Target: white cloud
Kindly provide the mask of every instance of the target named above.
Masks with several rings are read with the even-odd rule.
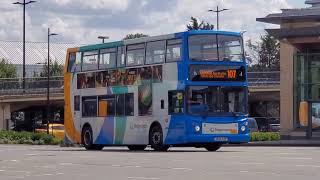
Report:
[[[193,16],[216,25],[216,17],[214,13],[207,12],[208,9],[214,8],[218,5],[222,8],[227,8],[231,9],[220,14],[220,28],[224,30],[237,31],[247,30],[246,37],[255,40],[260,34],[264,32],[264,28],[274,26],[262,23],[256,22],[256,17],[262,17],[274,12],[279,12],[283,8],[292,8],[287,0],[197,0],[164,0],[160,1],[152,0],[48,0],[44,1],[39,1],[27,8],[27,39],[33,41],[46,41],[46,28],[49,27],[55,32],[59,34],[58,40],[66,42],[87,43],[100,42],[96,37],[100,35],[107,35],[111,37],[111,40],[119,40],[129,33],[141,32],[151,35],[156,35],[184,31],[191,16]],[[22,8],[12,5],[15,0],[0,1],[0,40],[20,40],[22,35]]]

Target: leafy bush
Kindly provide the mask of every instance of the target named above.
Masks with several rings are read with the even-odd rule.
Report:
[[[280,133],[276,132],[254,132],[250,134],[250,140],[251,142],[258,141],[276,141],[280,140]]]
[[[51,135],[43,133],[36,133],[26,132],[6,131],[0,131],[0,144],[23,144],[42,145],[58,145],[63,143],[63,140],[59,139],[56,138]]]

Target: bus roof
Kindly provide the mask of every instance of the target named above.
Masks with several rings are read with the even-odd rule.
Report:
[[[170,34],[155,36],[138,38],[134,39],[130,39],[121,41],[119,41],[104,43],[89,45],[79,47],[79,52],[82,52],[95,50],[109,48],[132,44],[143,43],[150,41],[156,41],[160,40],[173,39],[177,38],[182,37],[183,34],[188,34],[192,35],[201,34],[221,34],[235,36],[241,36],[241,33],[235,32],[225,31],[205,30],[195,30],[193,31],[188,31]]]

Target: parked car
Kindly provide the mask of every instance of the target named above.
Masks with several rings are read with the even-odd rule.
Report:
[[[252,132],[259,132],[258,124],[257,123],[255,119],[256,118],[248,118],[248,127],[251,133]]]
[[[269,126],[268,131],[271,132],[280,132],[280,124],[269,124]]]
[[[61,124],[51,123],[53,124],[49,124],[49,134],[52,134],[54,137],[62,139],[64,138],[65,130],[64,131],[64,126],[65,125]],[[45,124],[44,126],[43,126],[39,128],[35,129],[35,132],[43,133],[47,133],[47,128]]]

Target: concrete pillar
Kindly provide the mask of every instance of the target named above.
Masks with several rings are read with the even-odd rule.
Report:
[[[0,103],[0,130],[8,130],[8,127],[10,124],[8,124],[7,120],[9,120],[9,123],[10,123],[11,115],[10,104],[6,103]]]
[[[280,115],[281,131],[281,135],[288,135],[294,128],[294,119],[293,115],[294,103],[293,99],[294,95],[294,86],[293,82],[294,72],[293,66],[294,68],[294,54],[296,53],[296,49],[290,44],[288,42],[282,41],[280,43],[280,72],[281,70],[280,77],[280,82],[281,80],[280,89]]]

